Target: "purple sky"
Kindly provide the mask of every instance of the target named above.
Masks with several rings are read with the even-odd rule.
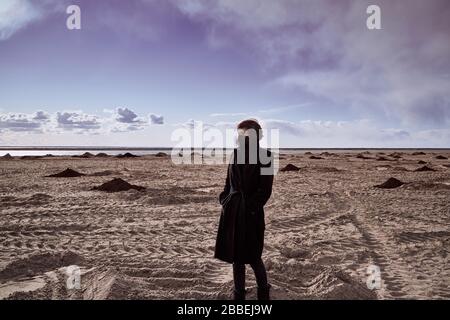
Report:
[[[202,120],[209,128],[225,129],[233,127],[237,121],[250,117],[259,119],[265,128],[279,128],[281,147],[450,147],[450,0],[378,0],[374,1],[326,0],[280,0],[276,1],[252,0],[96,0],[1,0],[0,5],[0,145],[69,145],[172,146],[171,133],[178,127],[193,128]],[[75,3],[81,7],[82,30],[66,29],[66,7]],[[381,6],[382,30],[368,30],[366,8],[370,3]]]

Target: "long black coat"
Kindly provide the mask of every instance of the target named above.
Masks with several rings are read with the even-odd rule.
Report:
[[[228,166],[227,176],[224,189],[219,198],[222,207],[215,249],[215,257],[223,261],[231,263],[237,263],[250,264],[260,259],[262,254],[264,243],[265,217],[264,219],[264,206],[272,194],[273,175],[261,175],[261,167],[270,167],[270,165],[262,165],[258,159],[258,164],[236,164],[236,156]],[[271,157],[270,151],[263,150]],[[234,154],[235,156],[237,151],[235,148]]]

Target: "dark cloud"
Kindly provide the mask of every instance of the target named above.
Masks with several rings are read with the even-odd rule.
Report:
[[[244,54],[251,54],[264,71],[277,79],[273,82],[283,88],[292,87],[292,91],[296,91],[299,99],[313,98],[330,101],[330,108],[350,108],[360,114],[378,113],[381,117],[412,125],[421,124],[441,126],[450,124],[450,115],[448,111],[448,93],[450,89],[450,18],[450,0],[415,0],[401,1],[379,0],[375,3],[381,7],[382,30],[367,30],[366,25],[366,9],[372,2],[368,0],[354,1],[344,0],[340,1],[328,0],[303,1],[289,0],[267,1],[252,0],[239,1],[173,0],[180,10],[194,20],[202,21],[211,32],[212,46],[217,43],[239,49]]]
[[[160,115],[158,115],[150,114],[150,120],[151,124],[156,124],[160,125],[164,124],[164,117]]]
[[[56,116],[56,120],[58,127],[67,130],[93,130],[100,129],[101,123],[98,117],[80,112],[57,112]]]
[[[135,112],[127,108],[119,108],[116,110],[117,114],[116,120],[121,123],[127,123],[127,124],[140,122],[140,120]]]
[[[34,115],[33,120],[44,121],[50,120],[50,115],[47,113],[43,111],[37,111]]]
[[[149,123],[144,119],[138,116],[135,112],[128,108],[116,108],[114,119],[115,123],[110,131],[115,132],[121,132],[136,131],[144,129]]]
[[[38,132],[42,130],[42,124],[40,120],[35,118],[36,115],[20,113],[8,113],[6,114],[0,114],[0,131],[6,130],[20,132],[27,132],[25,131],[34,132]]]

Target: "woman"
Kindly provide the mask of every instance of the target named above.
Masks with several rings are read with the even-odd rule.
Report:
[[[258,288],[257,295],[259,300],[269,300],[269,286],[265,267],[261,258],[263,249],[265,224],[264,217],[264,206],[271,196],[273,179],[270,169],[273,163],[270,151],[260,148],[259,141],[261,137],[261,126],[254,120],[244,120],[238,126],[238,147],[234,151],[228,169],[224,191],[220,194],[219,199],[222,206],[222,213],[220,219],[215,251],[215,257],[223,261],[233,263],[234,289],[234,300],[245,300],[245,264],[250,264],[255,274]]]

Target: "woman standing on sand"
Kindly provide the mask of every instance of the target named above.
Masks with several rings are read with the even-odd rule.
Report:
[[[260,148],[259,141],[261,137],[261,126],[254,120],[244,120],[238,126],[238,147],[234,151],[228,167],[227,176],[224,191],[220,194],[219,199],[222,206],[222,213],[220,219],[215,250],[215,257],[223,261],[233,264],[234,290],[234,300],[245,300],[245,264],[250,264],[255,274],[258,288],[257,293],[258,300],[269,300],[270,285],[268,284],[265,266],[261,258],[263,249],[265,224],[264,217],[264,206],[271,196],[273,179],[273,174],[271,170],[273,163],[270,151]]]

